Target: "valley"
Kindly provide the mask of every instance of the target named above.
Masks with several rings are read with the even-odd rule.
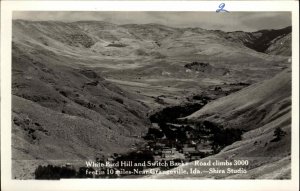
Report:
[[[189,162],[209,157],[229,158],[234,156],[255,158],[253,169],[278,163],[286,173],[280,174],[277,178],[288,177],[289,168],[283,160],[290,160],[290,118],[291,75],[290,71],[291,41],[291,27],[277,30],[250,32],[227,32],[197,28],[177,28],[156,24],[136,24],[120,25],[99,21],[83,21],[73,22],[13,20],[12,62],[12,150],[13,178],[20,179],[34,179],[34,172],[38,165],[49,165],[61,166],[67,163],[78,169],[84,165],[86,160],[122,160],[135,157],[138,162],[144,158],[159,161],[175,161]],[[280,124],[286,135],[279,141],[271,142],[274,129]],[[268,174],[256,174],[253,170],[252,177],[269,177]],[[170,176],[154,175],[154,178],[169,178]],[[263,49],[257,49],[263,41]],[[255,157],[264,157],[259,162]]]

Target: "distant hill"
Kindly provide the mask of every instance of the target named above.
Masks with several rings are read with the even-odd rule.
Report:
[[[269,54],[276,55],[280,55],[291,56],[292,53],[291,48],[291,43],[292,39],[291,37],[291,33],[286,35],[280,36],[274,39],[272,43],[265,52]]]
[[[34,49],[47,50],[60,57],[64,57],[69,60],[63,64],[70,63],[89,66],[106,68],[103,72],[112,75],[124,75],[139,78],[138,73],[150,79],[165,78],[167,73],[169,77],[195,80],[195,78],[211,78],[211,76],[218,76],[218,80],[226,82],[232,83],[233,79],[239,81],[247,81],[256,82],[262,79],[270,78],[288,65],[288,59],[290,55],[291,45],[288,36],[290,36],[291,27],[279,30],[264,30],[251,33],[245,32],[235,32],[227,33],[222,31],[212,30],[207,30],[199,28],[177,28],[156,24],[134,24],[118,25],[111,23],[100,21],[87,21],[69,22],[47,21],[35,21],[13,20],[13,42],[26,46],[30,46]],[[188,72],[184,66],[195,61],[207,63],[213,68],[208,73],[200,71]],[[228,70],[228,72],[219,72],[219,67],[223,70]],[[122,73],[118,72],[123,69]],[[259,46],[262,50],[258,50]]]
[[[226,33],[226,32],[214,30],[206,30],[199,28],[176,28],[155,24],[134,24],[118,25],[111,23],[99,21],[83,21],[64,23],[66,22],[52,21],[36,21],[14,20],[13,23],[15,38],[23,36],[25,38],[31,37],[36,41],[35,43],[47,44],[47,46],[57,46],[61,43],[72,47],[77,47],[90,48],[96,51],[102,52],[99,48],[102,46],[106,46],[110,43],[121,43],[126,44],[132,49],[140,48],[143,49],[152,49],[154,48],[163,49],[168,52],[166,49],[170,48],[170,45],[175,45],[179,43],[182,45],[186,44],[188,49],[193,44],[201,44],[201,42],[197,42],[197,38],[202,41],[205,39],[210,40],[217,40],[229,45],[228,42],[241,43],[245,46],[256,51],[265,53],[270,46],[280,39],[291,34],[292,27],[288,27],[277,30],[262,30],[255,32],[245,32],[239,31]],[[234,47],[239,45],[230,43],[230,45]],[[192,48],[199,49],[197,47]],[[187,44],[188,41],[190,45]],[[171,48],[176,48],[176,46]]]
[[[255,32],[232,32],[228,33],[230,37],[230,38],[241,41],[244,45],[259,52],[269,53],[271,54],[291,56],[291,46],[287,46],[289,45],[291,41],[291,37],[292,27],[290,26],[288,27],[276,30],[262,30]],[[276,51],[274,52],[270,51],[270,49],[281,49],[281,51]],[[288,39],[288,42],[284,42],[287,41]]]

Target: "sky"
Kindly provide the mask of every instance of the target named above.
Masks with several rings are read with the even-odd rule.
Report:
[[[263,29],[279,29],[287,26],[291,26],[291,14],[288,12],[233,12],[227,13],[205,12],[156,12],[152,11],[144,12],[123,12],[117,11],[111,12],[98,12],[94,11],[84,12],[66,11],[62,12],[52,11],[17,11],[13,13],[13,19],[36,20],[51,20],[68,22],[84,20],[103,21],[110,22],[116,24],[140,24],[155,23],[175,27],[199,27],[204,29],[208,29],[228,31],[244,31],[251,32]]]

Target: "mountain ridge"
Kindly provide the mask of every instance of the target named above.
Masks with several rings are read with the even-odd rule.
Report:
[[[260,30],[253,32],[235,31],[229,32],[224,32],[220,30],[212,30],[204,29],[197,27],[186,27],[182,28],[170,27],[165,25],[153,23],[141,24],[125,24],[119,25],[104,21],[91,21],[87,20],[81,21],[66,22],[60,21],[31,21],[19,19],[15,19],[17,20],[13,20],[13,23],[19,22],[34,23],[39,23],[48,24],[52,23],[65,24],[69,25],[70,24],[75,26],[79,24],[80,25],[96,25],[99,27],[101,26],[102,29],[107,29],[107,27],[110,29],[115,29],[116,27],[120,28],[128,28],[137,27],[141,29],[144,28],[152,27],[166,30],[167,29],[169,30],[186,31],[190,30],[195,31],[220,32],[226,35],[225,38],[239,41],[245,46],[254,50],[258,52],[262,52],[266,53],[266,51],[271,44],[269,43],[273,40],[279,37],[282,38],[287,35],[291,33],[292,28],[291,26],[285,27],[281,29],[266,29]],[[290,52],[286,55],[290,56]],[[237,35],[241,33],[243,35]],[[80,28],[83,29],[85,28]]]

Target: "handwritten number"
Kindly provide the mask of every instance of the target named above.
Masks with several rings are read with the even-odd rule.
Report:
[[[218,7],[220,8],[216,10],[217,13],[222,12],[230,12],[224,9],[225,5],[225,3],[221,3]]]

